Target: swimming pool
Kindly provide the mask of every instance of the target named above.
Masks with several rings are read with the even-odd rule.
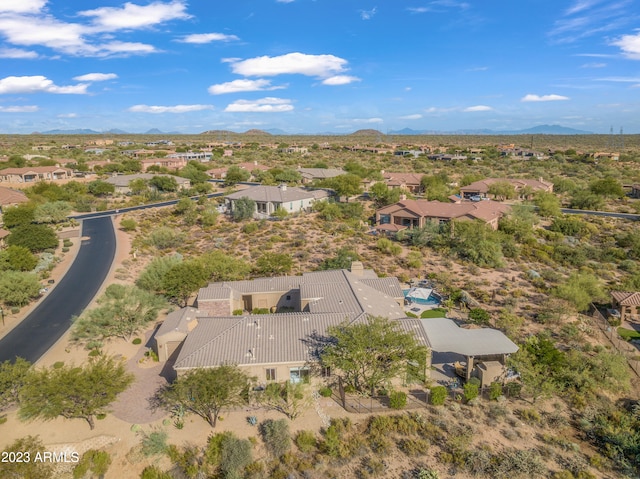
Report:
[[[432,292],[430,296],[426,299],[418,298],[406,298],[407,294],[411,290],[407,289],[402,291],[406,299],[412,303],[422,305],[439,305],[441,301],[440,296],[436,293]]]

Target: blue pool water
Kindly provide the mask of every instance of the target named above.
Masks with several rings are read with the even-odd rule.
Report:
[[[421,305],[439,305],[440,303],[440,298],[436,293],[432,293],[426,300],[421,298],[409,298],[409,300],[413,303]],[[407,290],[403,290],[403,293],[405,298],[409,291],[407,288]]]

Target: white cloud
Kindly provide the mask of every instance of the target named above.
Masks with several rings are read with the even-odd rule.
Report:
[[[570,15],[581,12],[581,11],[586,10],[592,7],[600,1],[598,0],[578,0],[575,4],[570,7],[565,13],[565,15]]]
[[[47,2],[47,0],[3,0],[0,4],[0,13],[36,13],[40,11],[44,6]]]
[[[186,11],[187,6],[183,1],[177,0],[167,3],[157,1],[144,6],[136,5],[127,1],[122,8],[116,7],[103,7],[95,9],[78,12],[78,15],[91,18],[95,29],[102,31],[115,31],[125,29],[136,29],[149,27],[172,20],[181,19],[187,19],[192,17]]]
[[[603,78],[599,78],[596,80],[601,81],[617,82],[628,83],[626,82],[631,83],[640,82],[640,77],[605,77]]]
[[[26,113],[37,112],[39,109],[39,107],[34,105],[26,105],[24,106],[12,106],[6,107],[0,106],[0,112],[9,113]]]
[[[188,35],[183,37],[177,41],[184,43],[201,44],[205,44],[210,43],[215,41],[219,41],[226,42],[240,40],[236,35],[230,35],[219,33],[205,33],[203,34],[194,34]]]
[[[611,43],[611,45],[618,46],[622,51],[624,55],[628,58],[636,60],[640,60],[640,33],[633,35],[624,35],[620,37]]]
[[[74,80],[84,82],[94,82],[105,81],[114,79],[118,78],[118,75],[113,73],[90,73],[88,74],[81,75],[73,78]]]
[[[116,41],[107,43],[100,46],[100,51],[96,53],[96,56],[126,55],[131,54],[144,54],[156,52],[156,48],[152,45],[136,42],[125,42]]]
[[[409,8],[405,9],[411,13],[416,14],[426,13],[430,11],[431,11],[431,9],[427,7],[407,7]]]
[[[417,120],[423,118],[423,115],[419,114],[410,114],[412,115],[408,115],[399,117],[399,119],[404,120]]]
[[[291,100],[271,97],[266,97],[266,98],[254,100],[238,100],[230,104],[225,108],[224,112],[284,112],[291,111],[295,108],[291,104]]]
[[[76,52],[81,53],[91,53],[96,49],[86,43],[83,37],[85,29],[82,25],[61,22],[50,16],[37,17],[33,16],[21,16],[9,15],[0,17],[0,32],[6,36],[9,43],[16,45],[27,46],[40,45],[70,53]]]
[[[556,101],[560,101],[569,100],[570,98],[565,96],[554,94],[545,95],[527,94],[519,101],[524,102],[541,102]]]
[[[368,11],[364,10],[359,10],[362,20],[370,20],[377,12],[377,7],[374,7],[374,8]]]
[[[581,65],[581,68],[603,68],[607,66],[607,64],[605,63],[597,63],[593,62],[595,63],[588,63]]]
[[[354,76],[342,75],[337,75],[324,79],[321,84],[332,86],[345,85],[362,80]]]
[[[21,49],[9,48],[0,49],[0,58],[25,59],[34,59],[38,58],[38,53]]]
[[[286,87],[282,86],[272,86],[270,80],[262,79],[253,80],[245,79],[239,79],[233,81],[220,84],[216,84],[212,85],[208,88],[208,92],[213,95],[252,91],[260,91],[282,89]]]
[[[463,110],[465,112],[477,112],[486,111],[490,111],[493,109],[489,106],[483,105],[478,105],[474,106],[468,107]]]
[[[290,3],[294,2],[294,0],[276,0],[277,3]]]
[[[227,59],[232,65],[232,72],[245,76],[274,76],[284,74],[299,74],[324,78],[333,76],[344,71],[347,61],[333,55],[312,55],[296,52],[274,57],[264,56],[243,60]]]
[[[86,90],[89,85],[82,83],[70,86],[56,86],[53,81],[43,76],[37,76],[11,76],[0,79],[0,94],[36,93],[71,94],[87,94]]]
[[[353,123],[362,124],[366,124],[383,123],[384,119],[375,117],[373,118],[357,119],[353,119],[352,121]]]
[[[61,114],[57,115],[58,118],[62,118],[66,119],[75,118],[78,116],[76,113],[68,113],[66,114]]]
[[[141,104],[139,105],[135,105],[129,108],[128,111],[133,112],[137,112],[157,114],[166,113],[185,113],[213,109],[213,105],[202,105],[198,104],[190,105],[161,106],[153,106]]]

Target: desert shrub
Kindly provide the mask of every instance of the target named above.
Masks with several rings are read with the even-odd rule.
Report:
[[[317,448],[317,439],[315,435],[312,431],[302,430],[297,433],[295,437],[295,443],[299,450],[304,453],[309,453],[314,452]]]
[[[444,405],[447,395],[447,389],[443,386],[436,386],[430,389],[430,403],[433,405]]]
[[[220,469],[224,478],[233,479],[241,477],[241,471],[253,461],[252,456],[252,445],[250,441],[237,438],[231,435],[224,438],[221,445],[220,465]]]
[[[157,455],[164,454],[167,450],[167,435],[166,431],[160,430],[156,430],[149,433],[142,433],[142,454],[147,457]]]
[[[173,479],[173,476],[169,473],[163,471],[156,466],[147,466],[142,472],[139,479]]]
[[[476,324],[480,324],[484,325],[489,324],[490,317],[489,313],[485,310],[481,308],[472,308],[469,313],[469,319]]]
[[[332,389],[328,387],[325,386],[325,387],[320,388],[318,392],[319,392],[320,396],[325,397],[331,397],[332,393]]]
[[[121,220],[120,225],[121,229],[126,232],[131,232],[136,230],[137,226],[137,224],[135,220],[130,218],[125,218]]]
[[[80,460],[73,470],[73,479],[82,479],[90,471],[94,474],[100,477],[105,475],[112,461],[110,455],[106,452],[92,449],[85,452]]]
[[[407,403],[407,396],[405,392],[399,391],[392,391],[389,395],[389,406],[393,409],[399,410],[405,407]]]
[[[237,310],[233,310],[232,315],[237,316],[241,316],[243,313],[244,312],[243,309],[235,309]]]
[[[142,343],[142,339],[140,338],[134,338],[132,342],[132,344],[136,345],[140,345]]]
[[[501,383],[497,382],[493,382],[490,386],[489,394],[490,400],[496,400],[503,394],[502,385]]]
[[[474,382],[469,381],[463,385],[463,393],[465,401],[469,402],[478,397],[479,391],[479,386]]]
[[[160,227],[152,231],[147,240],[148,244],[160,250],[175,248],[181,245],[184,240],[184,235],[169,227]]]
[[[291,449],[291,436],[288,424],[285,419],[276,420],[268,419],[263,422],[260,426],[260,432],[266,448],[273,457],[278,458],[282,456]]]
[[[246,234],[251,234],[257,232],[259,228],[258,223],[254,222],[249,222],[251,223],[247,223],[242,226],[242,232]]]
[[[423,455],[427,453],[430,445],[428,441],[418,438],[410,438],[401,440],[399,444],[400,449],[406,454],[410,456],[419,456]]]
[[[524,409],[516,411],[522,421],[528,424],[539,424],[541,421],[541,417],[538,411],[534,409]]]

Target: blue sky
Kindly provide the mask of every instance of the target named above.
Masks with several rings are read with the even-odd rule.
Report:
[[[0,133],[27,133],[57,129],[89,128],[100,131],[116,128],[139,133],[151,128],[188,133],[217,129],[240,131],[278,128],[289,133],[350,132],[367,127],[385,131],[403,129],[450,131],[460,129],[516,130],[542,124],[556,124],[604,134],[624,127],[625,133],[640,133],[640,0],[239,0],[220,2],[197,0],[122,1],[106,0],[0,0]]]

